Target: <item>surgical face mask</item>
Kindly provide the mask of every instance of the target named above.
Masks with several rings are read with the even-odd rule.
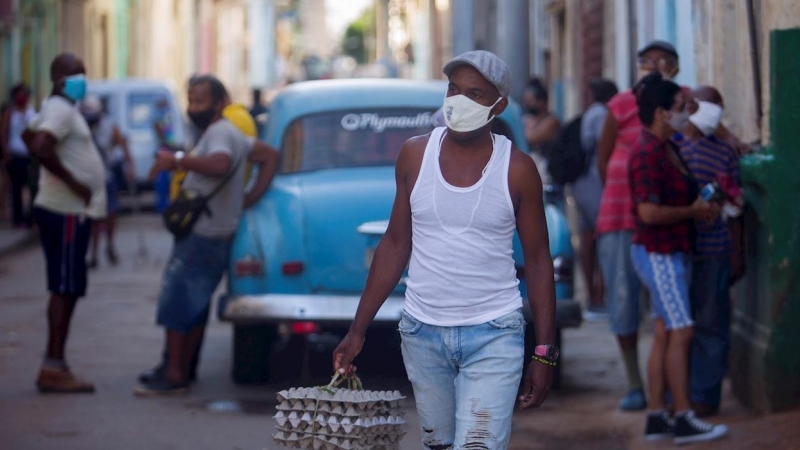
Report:
[[[443,106],[445,123],[449,129],[459,132],[468,132],[476,130],[488,124],[495,116],[489,114],[493,107],[498,104],[503,97],[499,97],[493,105],[489,106],[484,106],[477,103],[463,95],[460,94],[448,97],[445,97]]]
[[[86,96],[86,80],[84,74],[78,74],[70,76],[64,78],[64,85],[62,91],[65,96],[74,101],[80,101]]]
[[[88,113],[83,113],[83,115],[86,121],[89,125],[94,125],[100,122],[101,115],[102,114],[93,112],[90,113],[86,112]]]
[[[712,135],[718,129],[723,113],[723,108],[714,103],[704,101],[696,100],[698,107],[697,111],[689,117],[689,121],[694,125],[706,136]]]
[[[682,111],[680,112],[670,112],[670,116],[667,120],[667,123],[677,132],[681,132],[686,129],[689,123],[689,113],[686,111]]]

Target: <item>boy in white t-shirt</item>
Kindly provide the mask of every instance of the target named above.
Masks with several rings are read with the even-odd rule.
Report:
[[[48,310],[48,340],[45,358],[36,384],[41,392],[88,393],[94,392],[94,385],[73,375],[66,364],[64,353],[71,318],[78,300],[85,294],[87,281],[86,254],[93,220],[104,218],[106,208],[106,199],[103,163],[91,137],[88,126],[74,104],[86,95],[85,69],[82,61],[70,52],[56,56],[51,65],[52,92],[22,137],[31,153],[38,158],[42,166],[38,193],[34,203],[34,216],[39,229],[47,263],[48,288],[51,294]]]

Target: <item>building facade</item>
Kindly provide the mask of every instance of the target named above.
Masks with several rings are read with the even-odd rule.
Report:
[[[64,51],[74,52],[84,60],[89,79],[135,77],[171,80],[183,101],[186,80],[194,73],[214,73],[225,82],[235,100],[248,102],[250,87],[266,87],[278,83],[273,68],[275,61],[275,0],[0,0],[0,101],[4,101],[9,88],[15,83],[24,82],[33,88],[34,97],[41,101],[50,90],[49,65],[55,55]]]

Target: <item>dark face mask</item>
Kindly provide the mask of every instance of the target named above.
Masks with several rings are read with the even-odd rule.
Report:
[[[529,106],[528,111],[531,115],[538,116],[541,112],[541,108],[535,107],[530,107]]]
[[[21,108],[27,105],[29,100],[27,95],[25,94],[18,94],[14,99],[14,101],[15,105]]]
[[[91,126],[95,125],[99,122],[101,117],[100,114],[90,113],[84,114],[84,116],[87,123]]]
[[[213,119],[216,114],[216,109],[211,108],[198,112],[191,112],[187,111],[187,115],[191,121],[198,129],[202,130],[206,130],[210,125]]]

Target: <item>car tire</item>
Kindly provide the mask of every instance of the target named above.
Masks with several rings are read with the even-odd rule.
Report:
[[[238,384],[259,384],[268,382],[271,378],[270,362],[273,344],[277,335],[276,326],[258,324],[256,325],[234,325],[232,376],[234,382]]]

